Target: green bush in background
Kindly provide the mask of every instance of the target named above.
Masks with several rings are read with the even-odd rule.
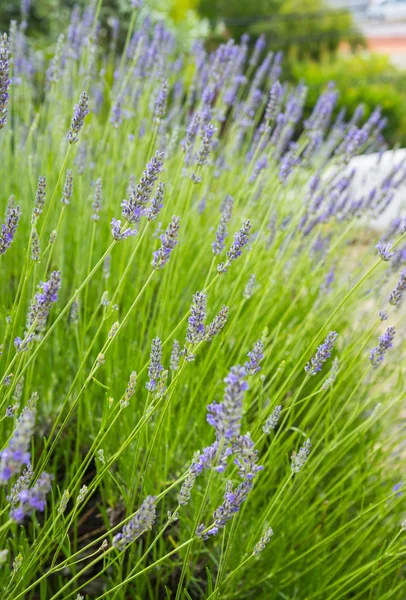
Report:
[[[308,112],[312,108],[320,92],[330,80],[335,81],[340,94],[338,107],[353,111],[357,105],[364,104],[367,117],[377,105],[381,106],[388,123],[385,129],[385,137],[390,145],[399,144],[403,147],[406,143],[406,73],[399,70],[391,65],[387,57],[379,55],[370,55],[363,53],[347,56],[337,56],[333,58],[327,56],[319,62],[313,61],[289,61],[289,70],[294,81],[305,80],[309,88],[306,104]]]

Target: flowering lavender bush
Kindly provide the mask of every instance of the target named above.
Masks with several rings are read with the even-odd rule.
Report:
[[[401,219],[367,247],[356,243],[360,217],[382,213],[406,178],[406,166],[401,162],[377,187],[364,189],[360,197],[351,193],[352,156],[383,149],[383,122],[378,109],[364,122],[361,111],[345,116],[335,110],[337,93],[332,83],[304,119],[305,84],[293,88],[282,81],[281,54],[267,54],[261,37],[251,52],[247,35],[208,54],[200,41],[184,55],[171,34],[135,1],[123,54],[112,43],[106,55],[98,44],[100,3],[90,2],[83,13],[75,7],[68,30],[59,36],[53,58],[43,60],[31,50],[24,33],[27,24],[14,22],[1,40],[0,91],[2,205],[0,319],[0,595],[3,600],[72,598],[273,599],[404,598],[404,475],[404,323],[402,302],[405,287],[406,235]]]

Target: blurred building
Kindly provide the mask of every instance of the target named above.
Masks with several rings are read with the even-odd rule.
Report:
[[[368,48],[373,52],[385,54],[389,56],[393,64],[401,68],[406,68],[406,0],[328,0],[329,5],[336,9],[345,9],[350,10],[358,27],[366,39]]]

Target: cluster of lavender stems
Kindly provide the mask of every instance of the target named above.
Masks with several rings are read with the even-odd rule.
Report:
[[[208,423],[214,427],[216,434],[216,441],[199,452],[195,453],[186,478],[178,495],[178,501],[181,506],[189,502],[194,484],[197,477],[205,469],[214,469],[218,472],[222,473],[226,469],[229,457],[234,457],[234,464],[237,468],[238,473],[243,481],[234,490],[230,481],[227,485],[223,504],[213,513],[214,525],[207,529],[202,523],[197,527],[196,535],[205,539],[216,534],[235,514],[246,499],[253,486],[253,480],[264,467],[257,464],[258,458],[258,453],[249,433],[241,435],[242,410],[244,394],[248,389],[247,378],[257,373],[261,369],[259,364],[263,359],[263,343],[259,340],[248,354],[249,359],[244,367],[239,365],[231,368],[229,373],[225,380],[226,384],[224,398],[221,403],[214,402],[207,406],[208,413],[207,418]]]
[[[281,55],[263,54],[266,45],[264,36],[259,36],[249,57],[247,36],[243,36],[240,46],[231,41],[221,45],[209,58],[202,45],[197,44],[194,59],[197,67],[187,108],[187,120],[180,135],[184,158],[182,177],[188,175],[194,183],[201,183],[205,165],[214,164],[214,173],[226,172],[230,158],[217,151],[230,106],[236,130],[231,157],[246,148],[245,163],[252,166],[246,183],[257,186],[261,195],[269,166],[276,167],[279,183],[284,184],[300,169],[334,156],[338,164],[347,164],[351,158],[369,146],[379,148],[383,118],[377,109],[362,126],[359,109],[348,124],[339,116],[333,122],[337,101],[337,91],[332,83],[322,93],[309,117],[303,123],[304,151],[294,138],[305,109],[306,87],[301,84],[290,90],[279,82]],[[179,80],[169,87],[165,65],[175,45],[174,37],[158,24],[150,37],[146,23],[144,31],[135,32],[129,42],[124,59],[130,64],[139,55],[134,71],[134,91],[125,86],[116,96],[111,110],[110,125],[118,134],[126,117],[126,104],[137,109],[143,81],[150,79],[158,92],[152,97],[150,120],[156,125],[158,150],[146,166],[138,183],[134,181],[121,205],[122,221],[112,218],[110,231],[117,242],[136,235],[135,226],[144,218],[149,221],[157,219],[164,205],[165,184],[160,181],[164,156],[171,156],[170,139],[180,114],[176,99],[184,96],[183,82]],[[178,497],[179,504],[185,505],[189,502],[196,478],[209,468],[223,474],[231,461],[242,481],[238,484],[227,481],[222,503],[214,510],[212,526],[198,525],[197,535],[206,539],[217,534],[238,512],[253,488],[256,476],[263,468],[258,462],[258,452],[249,433],[242,434],[245,397],[249,389],[248,378],[260,372],[265,352],[262,340],[257,340],[245,363],[232,366],[224,380],[225,388],[222,402],[213,401],[207,407],[207,422],[214,428],[215,438],[212,444],[195,453]],[[406,175],[400,167],[378,188],[352,201],[349,190],[353,174],[343,174],[322,185],[320,174],[316,174],[306,189],[302,217],[296,231],[304,239],[335,218],[339,222],[367,212],[383,212]],[[33,484],[30,449],[35,422],[35,408],[29,407],[20,416],[6,448],[0,452],[0,485],[6,485],[25,466],[25,470],[9,491],[8,500],[12,506],[10,517],[19,524],[36,510],[44,512],[53,477],[44,471]],[[189,347],[212,340],[225,326],[229,312],[225,305],[207,325],[207,294],[196,291],[189,315],[184,347],[175,339],[170,358],[170,368],[173,373],[179,370],[181,356],[194,357]],[[93,28],[91,17],[81,20],[75,8],[67,37],[61,36],[47,73],[47,85],[55,84],[63,77],[66,59],[79,60],[85,49],[91,57],[92,45],[95,53],[98,26]],[[53,304],[57,301],[61,282],[60,271],[52,271],[48,281],[41,282],[29,308],[26,335],[13,341],[17,351],[27,350],[34,337],[44,329]],[[148,495],[138,511],[113,539],[113,546],[121,551],[152,527],[156,518],[156,498]],[[146,389],[159,398],[166,392],[162,342],[157,336],[152,342]],[[153,254],[152,265],[155,270],[163,269],[179,241],[180,218],[174,215],[165,232],[159,236],[160,246]],[[7,124],[10,80],[8,37],[4,33],[0,43],[0,129]],[[250,243],[251,221],[245,219],[217,270],[225,274]],[[45,203],[46,179],[40,176],[32,215],[31,258],[35,263],[40,261],[39,237],[36,228]],[[226,196],[211,250],[216,257],[224,252],[234,205],[233,197]],[[309,376],[319,373],[331,355],[338,334],[332,330],[304,368]],[[89,97],[83,91],[75,108],[67,138],[70,144],[77,143],[89,111]],[[0,235],[0,254],[4,254],[14,240],[21,214],[17,206],[9,208]],[[370,354],[370,361],[375,367],[383,360],[394,339],[395,329],[390,326]],[[291,459],[291,472],[296,475],[305,466],[311,451],[311,442],[308,438]],[[100,177],[95,182],[91,218],[98,222],[102,216],[102,181]],[[389,298],[390,305],[399,306],[406,288],[406,273],[403,269],[398,283]],[[282,409],[278,404],[262,426],[267,435],[278,427]],[[65,206],[71,202],[73,188],[72,170],[68,169],[61,200]],[[135,393],[137,374],[133,371],[120,404],[123,409]],[[376,247],[380,258],[387,262],[395,256],[391,243],[379,242]],[[337,376],[339,361],[335,359],[322,389],[331,388]],[[273,530],[269,527],[252,551],[257,555],[269,543]],[[243,300],[250,300],[256,288],[256,277],[252,274],[243,292]],[[16,52],[13,68],[17,82],[27,67]],[[244,71],[247,65],[252,73],[252,84],[246,95],[238,93],[246,83]],[[96,115],[103,103],[103,92],[96,83],[94,109]],[[327,240],[320,235],[311,249],[322,255]],[[331,269],[323,285],[326,293],[335,279]],[[70,323],[78,323],[78,302],[72,307]],[[22,4],[23,31],[29,11],[29,1]],[[120,90],[121,72],[117,69],[115,86]],[[289,214],[280,225],[281,230],[293,220]],[[117,41],[117,23],[111,23],[112,34]],[[88,489],[83,488],[77,501],[82,502]],[[147,125],[142,123],[138,136],[144,136]],[[106,280],[110,274],[109,259],[104,270]],[[118,326],[117,321],[108,335],[113,336]],[[137,10],[141,3],[133,0],[131,5]],[[178,73],[176,63],[171,63],[174,73]],[[109,304],[105,296],[101,305]]]

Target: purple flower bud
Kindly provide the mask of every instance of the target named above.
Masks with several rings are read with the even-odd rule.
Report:
[[[247,372],[245,367],[239,365],[232,367],[228,375],[225,379],[226,386],[224,395],[223,402],[219,404],[214,402],[207,406],[208,415],[207,416],[207,422],[215,428],[217,438],[223,437],[230,439],[240,434],[241,423],[244,393],[248,390],[248,385],[246,381]]]
[[[0,129],[4,127],[7,123],[8,113],[8,104],[9,94],[8,92],[11,81],[9,76],[10,72],[9,61],[9,46],[7,34],[3,33],[0,43]]]
[[[233,242],[227,254],[227,259],[226,263],[221,263],[217,268],[219,273],[223,273],[227,271],[232,262],[238,258],[242,253],[243,248],[246,246],[249,240],[249,233],[251,228],[251,224],[249,220],[246,220],[243,224],[240,230],[235,234]]]
[[[152,496],[148,496],[143,502],[140,508],[136,513],[123,528],[122,532],[115,535],[113,539],[113,544],[118,550],[122,550],[129,544],[133,542],[146,531],[151,529],[156,519],[156,499]]]
[[[238,469],[239,474],[242,479],[252,480],[263,468],[262,466],[256,464],[258,459],[258,451],[254,449],[254,442],[252,441],[249,432],[248,434],[237,436],[232,443],[232,453],[235,457],[234,462]]]
[[[212,244],[212,250],[214,255],[218,255],[224,250],[225,246],[225,240],[228,235],[228,230],[227,225],[231,218],[234,200],[232,196],[227,196],[223,204],[220,221],[216,233],[216,240]]]
[[[324,364],[330,356],[336,340],[338,335],[335,331],[331,331],[327,336],[324,342],[319,346],[315,355],[311,360],[305,367],[305,370],[308,375],[316,375],[322,368]]]
[[[379,338],[379,343],[377,347],[373,348],[370,354],[370,361],[373,366],[378,366],[379,362],[383,361],[387,350],[393,346],[392,344],[395,334],[395,328],[392,326],[387,328],[386,332],[381,336]]]
[[[180,217],[173,216],[172,220],[167,229],[165,233],[160,236],[161,244],[161,248],[153,253],[153,260],[152,264],[155,269],[159,269],[163,268],[170,258],[172,252],[178,242],[178,236],[180,225]]]
[[[163,79],[157,96],[155,102],[154,123],[159,124],[165,116],[167,105],[169,89],[168,81],[167,79]]]
[[[283,94],[283,89],[279,81],[275,81],[272,86],[269,95],[269,99],[268,103],[266,107],[265,116],[265,121],[269,121],[274,120],[278,113]]]
[[[298,473],[303,467],[307,461],[311,450],[311,443],[310,439],[307,439],[302,447],[300,448],[298,453],[294,452],[292,454],[291,464],[291,468],[293,473]]]
[[[70,200],[72,195],[73,189],[73,181],[72,170],[68,169],[66,173],[66,177],[63,190],[62,200],[62,204],[66,205],[70,204]]]
[[[157,338],[153,339],[151,348],[150,361],[148,369],[149,380],[146,385],[146,389],[150,392],[153,392],[157,389],[159,380],[162,372],[164,368],[162,364],[162,344],[161,340],[158,336]]]
[[[402,299],[403,294],[406,290],[406,268],[400,274],[400,278],[396,287],[391,293],[389,299],[389,303],[394,306],[399,305]]]
[[[267,419],[262,429],[265,434],[268,434],[276,428],[278,424],[281,415],[282,409],[282,405],[277,405],[271,414]]]
[[[70,144],[76,143],[79,139],[79,134],[84,124],[84,120],[87,114],[89,114],[88,103],[89,99],[87,94],[84,90],[80,96],[79,103],[75,105],[75,109],[73,117],[71,123],[70,130],[68,133],[67,138]]]
[[[179,369],[180,355],[181,349],[180,344],[178,340],[174,340],[170,360],[170,369],[175,372]]]
[[[115,129],[118,129],[122,122],[122,109],[123,99],[122,95],[119,95],[115,100],[112,106],[111,111],[110,122]]]
[[[61,286],[61,275],[60,271],[53,271],[50,276],[49,280],[46,282],[41,282],[38,287],[38,290],[30,304],[27,320],[27,330],[34,326],[36,332],[42,331],[45,327],[46,321],[52,306],[58,299],[58,293]]]
[[[137,234],[137,230],[133,229],[130,228],[130,227],[123,230],[121,228],[121,221],[114,218],[113,218],[111,222],[111,231],[114,238],[114,239],[118,241],[123,240],[131,236],[133,236]]]
[[[130,223],[137,223],[144,216],[148,214],[147,206],[152,194],[154,186],[162,169],[164,156],[163,152],[157,151],[155,155],[147,165],[139,182],[134,189],[130,193],[128,200],[123,200],[121,204],[123,217]]]
[[[261,370],[260,362],[264,359],[264,345],[262,341],[258,340],[254,346],[253,350],[248,353],[249,361],[245,362],[245,367],[248,375],[253,375]]]
[[[97,221],[100,219],[99,214],[101,210],[102,206],[102,201],[103,191],[102,184],[102,180],[99,176],[95,183],[95,187],[92,206],[93,211],[92,220]]]
[[[203,133],[202,144],[197,157],[197,165],[202,166],[207,163],[210,153],[212,145],[212,139],[214,134],[217,130],[215,126],[211,123],[204,126]]]
[[[193,297],[193,303],[190,310],[190,315],[188,319],[188,326],[186,334],[186,341],[191,344],[196,344],[200,342],[204,339],[205,335],[206,306],[207,304],[207,294],[200,292],[196,292]]]
[[[148,221],[154,220],[159,214],[164,205],[163,201],[165,189],[165,184],[162,182],[158,182],[157,189],[156,193],[152,199],[149,207],[147,213]]]
[[[206,535],[203,535],[203,539],[208,539],[209,536],[214,535],[228,523],[239,510],[242,504],[247,498],[253,486],[252,481],[248,479],[246,479],[234,489],[230,481],[227,482],[224,497],[223,504],[218,507],[213,513],[214,521],[214,526],[207,531]]]
[[[249,63],[251,67],[255,67],[258,62],[260,55],[264,49],[266,45],[265,37],[264,35],[260,35],[257,39],[255,45],[254,50],[251,56]]]
[[[393,248],[391,243],[387,243],[377,242],[379,243],[375,246],[378,252],[379,257],[384,261],[388,261],[396,254],[390,250]]]
[[[38,184],[37,188],[35,201],[31,221],[32,225],[35,225],[41,213],[45,202],[46,192],[46,181],[45,177],[40,176],[38,180]]]
[[[46,495],[50,492],[53,475],[43,472],[31,489],[23,489],[18,496],[20,503],[18,507],[10,512],[10,518],[19,523],[22,522],[25,517],[31,515],[36,510],[43,512],[46,505]]]
[[[21,212],[19,206],[11,207],[7,212],[6,219],[6,223],[1,225],[0,246],[0,255],[5,253],[10,246],[14,238],[19,222],[22,213]]]
[[[216,316],[213,320],[206,328],[205,337],[204,336],[205,341],[210,342],[224,327],[227,321],[229,311],[228,307],[224,305]]]
[[[256,555],[263,551],[273,535],[274,535],[273,528],[269,527],[261,538],[259,542],[255,545],[253,552],[254,555]]]
[[[0,453],[0,486],[8,482],[9,479],[20,471],[22,465],[29,465],[31,457],[30,452],[31,443],[35,425],[35,403],[37,399],[37,395],[32,397],[31,402],[21,413],[16,422],[15,428],[7,446]]]

